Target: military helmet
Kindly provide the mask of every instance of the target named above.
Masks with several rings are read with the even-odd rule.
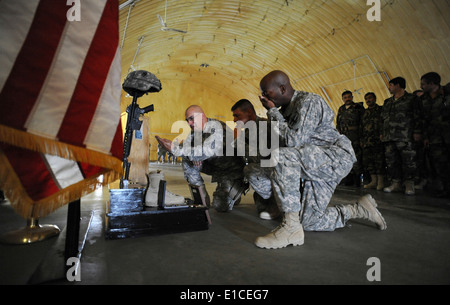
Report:
[[[139,97],[150,92],[158,92],[162,89],[160,80],[156,76],[151,73],[147,71],[142,70],[138,70],[132,72],[128,74],[122,86],[123,90],[132,96],[136,95]]]

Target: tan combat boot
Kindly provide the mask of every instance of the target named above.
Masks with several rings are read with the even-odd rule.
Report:
[[[304,244],[304,231],[299,219],[299,211],[294,213],[285,213],[281,225],[267,235],[263,237],[258,237],[255,242],[255,245],[260,248],[273,249],[277,249],[287,247],[288,245],[299,246]]]
[[[386,230],[387,226],[386,222],[381,214],[377,208],[377,203],[370,194],[368,194],[358,199],[356,204],[346,205],[345,207],[350,213],[350,218],[355,219],[359,218],[368,220],[375,223],[380,230]]]
[[[376,189],[377,187],[378,178],[377,175],[370,175],[371,177],[371,182],[369,184],[365,185],[364,184],[364,189]]]
[[[393,180],[392,184],[390,186],[383,189],[386,193],[398,192],[402,191],[401,185],[399,180]]]
[[[382,175],[377,175],[377,179],[378,183],[377,186],[377,191],[381,191],[383,190],[385,186],[384,181],[384,176]]]
[[[147,178],[147,187],[145,195],[145,206],[150,207],[158,207],[158,200],[159,184],[161,180],[165,180],[164,174],[160,171],[154,171],[146,174]],[[171,205],[184,204],[185,200],[183,196],[175,194],[166,189],[165,198],[165,205]]]
[[[405,183],[405,194],[408,195],[415,195],[415,192],[414,181],[410,180],[406,180]]]

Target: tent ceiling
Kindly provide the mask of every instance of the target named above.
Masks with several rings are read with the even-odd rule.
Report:
[[[235,101],[241,98],[248,98],[255,102],[259,91],[259,81],[266,73],[276,69],[283,70],[291,76],[296,88],[320,94],[327,100],[335,111],[341,104],[340,94],[344,89],[356,90],[355,100],[362,101],[364,92],[374,91],[382,98],[387,98],[386,77],[404,76],[407,80],[411,91],[418,88],[420,75],[430,71],[440,72],[445,81],[449,77],[450,48],[450,1],[381,0],[381,22],[368,22],[366,14],[371,7],[363,0],[256,0],[249,1],[229,0],[167,0],[167,27],[188,31],[186,34],[173,31],[162,31],[157,15],[165,16],[165,0],[139,0],[132,6],[127,6],[120,10],[120,27],[122,47],[122,69],[124,78],[129,71],[132,63],[135,68],[147,70],[157,75],[163,84],[172,81],[196,84]],[[136,56],[140,38],[142,43]],[[123,0],[119,4],[129,3]]]

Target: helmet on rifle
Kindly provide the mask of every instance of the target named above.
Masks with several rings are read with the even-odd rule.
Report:
[[[160,80],[156,76],[149,72],[142,70],[138,70],[132,72],[128,74],[122,86],[123,90],[132,96],[136,96],[139,97],[150,92],[158,92],[162,89]]]

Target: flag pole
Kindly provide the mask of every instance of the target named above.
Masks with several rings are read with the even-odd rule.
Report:
[[[46,240],[55,236],[59,235],[60,229],[55,225],[39,225],[39,218],[29,218],[25,227],[21,229],[6,233],[0,237],[0,243],[7,244],[18,245],[29,244],[38,242]]]

